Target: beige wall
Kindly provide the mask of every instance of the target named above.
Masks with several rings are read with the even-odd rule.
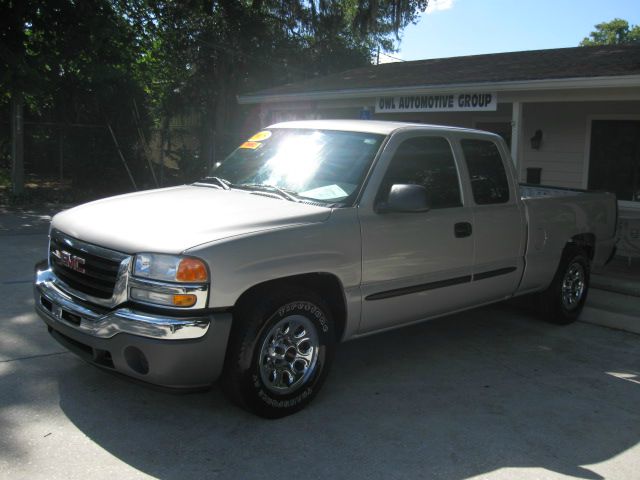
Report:
[[[631,118],[635,116],[640,120],[640,100],[628,101],[604,101],[594,102],[584,101],[560,102],[524,103],[519,168],[521,181],[526,181],[526,168],[531,167],[542,168],[541,182],[544,184],[574,188],[586,188],[588,169],[588,126],[592,118]],[[499,103],[497,112],[455,112],[431,113],[373,114],[374,120],[410,121],[474,128],[477,122],[497,121],[511,121],[512,113],[512,103]],[[373,102],[366,99],[348,102],[351,104],[318,105],[321,118],[359,118],[359,113],[362,107]],[[530,139],[539,128],[543,133],[543,140],[540,150],[532,150]]]
[[[513,96],[513,100],[522,95],[530,101],[523,104],[523,115],[518,162],[521,181],[526,181],[526,168],[542,168],[541,183],[550,185],[577,188],[587,188],[588,165],[589,125],[592,118],[636,118],[640,121],[640,100],[594,101],[548,101],[554,98],[570,98],[565,95],[553,94],[550,99],[548,94],[540,103],[532,103],[531,95],[527,96],[521,93]],[[496,112],[466,112],[375,114],[373,108],[375,98],[323,101],[315,103],[313,109],[318,118],[329,119],[358,119],[362,108],[368,106],[372,113],[372,120],[408,121],[474,128],[477,122],[503,121],[510,122],[512,117],[512,106],[511,102],[499,103]],[[544,133],[540,150],[532,150],[530,139],[539,128]]]
[[[530,103],[524,104],[522,143],[520,168],[521,178],[525,179],[527,167],[542,167],[542,184],[577,188],[587,188],[588,162],[587,156],[589,125],[592,118],[629,118],[635,114],[640,121],[640,101],[632,101],[618,102],[604,101],[602,102],[576,102]],[[538,129],[542,130],[543,138],[540,150],[531,149],[530,139]]]

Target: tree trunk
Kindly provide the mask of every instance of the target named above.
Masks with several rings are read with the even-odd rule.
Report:
[[[61,185],[64,179],[64,144],[65,134],[63,126],[59,126],[58,131],[58,152],[59,174],[59,178]]]
[[[11,105],[12,117],[11,121],[12,143],[12,191],[14,195],[22,194],[24,190],[24,129],[23,106],[23,99],[20,95],[12,97]]]

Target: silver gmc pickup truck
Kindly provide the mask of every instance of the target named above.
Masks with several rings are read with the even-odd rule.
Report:
[[[139,192],[96,201],[56,214],[51,223],[48,258],[36,266],[35,306],[51,334],[64,346],[92,364],[149,384],[184,389],[209,387],[216,379],[234,401],[260,416],[276,418],[301,410],[318,392],[330,369],[336,343],[527,294],[535,300],[542,318],[564,325],[577,319],[586,299],[591,265],[604,265],[615,251],[616,201],[614,194],[520,185],[505,144],[498,135],[466,129],[391,122],[327,121],[288,122],[270,126],[247,140],[203,179],[190,185]]]

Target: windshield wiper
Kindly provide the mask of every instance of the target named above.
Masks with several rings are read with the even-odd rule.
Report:
[[[214,182],[218,185],[224,190],[230,190],[231,186],[230,188],[231,182],[229,182],[229,181],[216,176],[208,176],[199,181],[199,183],[210,183]]]
[[[273,185],[259,184],[242,184],[237,186],[241,188],[245,187],[251,189],[251,188],[261,190],[278,194],[280,197],[290,201],[297,202],[301,201],[291,193],[279,187]]]

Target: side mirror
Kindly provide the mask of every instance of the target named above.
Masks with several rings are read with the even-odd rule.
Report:
[[[412,184],[395,184],[392,185],[386,202],[382,202],[377,207],[377,213],[391,213],[393,212],[404,213],[427,212],[431,207],[426,188],[424,186]]]

